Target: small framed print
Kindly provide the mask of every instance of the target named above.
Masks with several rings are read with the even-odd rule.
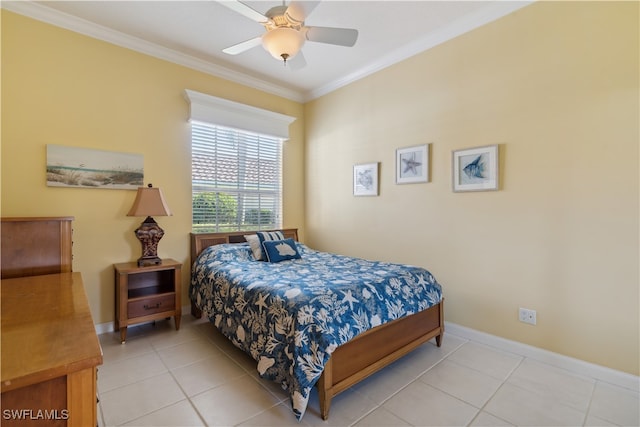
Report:
[[[353,192],[354,196],[378,196],[378,162],[373,163],[361,164],[354,165],[353,170]]]
[[[397,149],[396,152],[396,184],[428,182],[429,178],[429,144]]]
[[[479,191],[485,191],[498,190],[498,145],[485,146],[461,150],[456,150],[452,152],[452,183],[454,192]]]

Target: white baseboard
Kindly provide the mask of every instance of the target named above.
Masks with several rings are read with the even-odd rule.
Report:
[[[115,330],[115,324],[113,320],[112,322],[108,322],[94,325],[96,330],[97,335],[100,335],[106,333],[114,332]],[[190,313],[191,308],[190,304],[182,307],[182,311],[183,315]]]
[[[582,375],[588,376],[621,387],[640,392],[640,377],[627,373],[591,363],[518,342],[506,339],[449,322],[445,322],[445,338],[447,333],[469,340],[541,362]],[[95,325],[97,335],[114,332],[114,321]],[[190,306],[184,306],[182,312],[190,313]]]
[[[588,376],[621,387],[640,392],[640,377],[634,375],[553,352],[536,347],[503,338],[445,321],[445,340],[447,333],[482,344],[525,357],[576,373],[576,374]]]
[[[96,330],[97,335],[99,335],[107,333],[114,332],[115,328],[114,322],[112,321],[113,322],[108,322],[94,325]]]

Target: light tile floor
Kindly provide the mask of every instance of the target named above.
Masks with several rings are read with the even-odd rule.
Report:
[[[128,328],[127,343],[119,344],[119,333],[109,333],[99,336],[105,357],[98,374],[99,408],[99,425],[104,426],[282,426],[316,425],[349,426],[639,426],[640,399],[639,393],[463,339],[446,333],[441,349],[430,342],[333,399],[328,422],[320,419],[317,394],[314,390],[305,415],[299,424],[290,409],[288,397],[276,384],[259,378],[253,360],[232,345],[207,320],[196,320],[187,314],[183,318],[180,331],[175,331],[173,320]]]

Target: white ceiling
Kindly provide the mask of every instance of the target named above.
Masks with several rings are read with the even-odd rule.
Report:
[[[531,3],[531,1],[381,1],[351,0],[345,1],[323,0],[307,18],[306,25],[317,26],[355,28],[360,32],[355,46],[350,48],[307,41],[302,49],[307,65],[299,70],[292,70],[273,58],[260,46],[235,56],[224,54],[221,49],[263,34],[264,27],[212,0],[192,1],[2,1],[2,8],[116,44],[130,48],[301,102],[315,98],[503,16]],[[244,1],[247,5],[262,13],[274,6],[281,5],[282,1]]]

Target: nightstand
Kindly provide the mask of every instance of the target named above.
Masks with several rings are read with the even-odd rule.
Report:
[[[114,264],[115,274],[115,331],[120,330],[121,343],[126,342],[126,334],[128,325],[162,319],[174,316],[176,329],[179,330],[181,315],[181,270],[182,264],[172,259],[163,259],[161,264],[156,265],[139,267],[136,262]]]

